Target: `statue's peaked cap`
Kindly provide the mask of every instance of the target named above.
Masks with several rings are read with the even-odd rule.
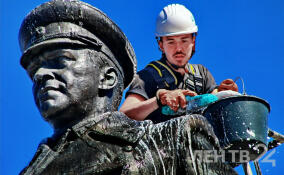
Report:
[[[102,41],[109,49],[115,57],[115,61],[122,67],[124,74],[124,83],[125,89],[131,82],[136,72],[136,57],[133,49],[129,41],[119,27],[100,10],[86,3],[76,0],[52,0],[37,7],[26,16],[21,26],[19,33],[19,42],[22,53],[21,63],[24,68],[26,68],[29,60],[29,56],[34,48],[42,42],[58,38],[63,38],[67,39],[72,38],[75,43],[76,36],[82,36],[92,40],[92,39]],[[44,33],[47,28],[47,26],[56,23],[70,23],[79,29],[75,35],[72,31],[74,29],[70,29],[70,35],[59,36],[53,33],[51,37]],[[62,34],[58,32],[57,34]],[[84,42],[84,40],[79,42]]]

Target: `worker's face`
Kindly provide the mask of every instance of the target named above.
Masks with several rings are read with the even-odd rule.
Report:
[[[33,81],[33,92],[37,107],[44,118],[45,119],[53,124],[58,120],[74,121],[71,117],[78,116],[83,113],[86,113],[94,102],[93,100],[97,93],[98,92],[99,72],[94,61],[95,59],[90,59],[91,55],[88,51],[88,49],[77,49],[64,48],[60,49],[53,49],[47,50],[36,56],[31,60],[27,68],[27,72],[31,77]]]
[[[159,41],[159,46],[162,51],[166,55],[167,59],[170,63],[180,67],[183,67],[189,60],[191,56],[195,42],[195,39],[194,39],[192,34],[181,34],[183,35],[169,36],[162,37],[162,41]]]

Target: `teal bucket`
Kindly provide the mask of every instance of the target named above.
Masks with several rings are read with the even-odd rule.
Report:
[[[211,104],[204,110],[203,114],[209,122],[213,127],[215,133],[219,140],[221,147],[225,150],[226,160],[227,161],[235,163],[240,163],[247,162],[251,160],[254,160],[267,151],[267,133],[268,129],[267,122],[267,118],[270,111],[270,105],[264,100],[260,98],[253,96],[232,96],[215,102]],[[246,158],[249,157],[249,160]]]

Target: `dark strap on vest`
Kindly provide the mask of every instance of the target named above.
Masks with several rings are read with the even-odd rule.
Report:
[[[203,78],[197,64],[187,64],[188,67],[187,68],[189,71],[189,73],[184,75],[184,89],[194,89],[195,92],[200,95],[204,93],[204,87]]]
[[[178,82],[176,77],[172,70],[165,64],[159,61],[152,61],[145,67],[148,69],[158,85],[158,89],[166,89],[173,90],[178,88]],[[186,66],[189,71],[189,73],[184,75],[184,89],[193,89],[196,93],[201,94],[202,94],[203,90],[203,79],[201,75],[197,64],[189,64],[189,62]]]

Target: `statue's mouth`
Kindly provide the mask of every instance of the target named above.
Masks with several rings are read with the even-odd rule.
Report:
[[[57,95],[56,96],[54,95],[60,93],[59,88],[57,88],[49,86],[50,87],[45,87],[40,89],[39,93],[37,95],[38,99],[43,102],[44,101],[51,99],[55,99],[55,98]]]
[[[41,95],[51,90],[58,91],[59,91],[59,88],[57,88],[49,86],[50,87],[46,87],[42,88],[41,89],[39,93],[39,95]]]
[[[37,98],[41,100],[42,101],[44,101],[49,99],[53,99],[54,97],[54,93],[55,93],[59,94],[57,93],[65,94],[66,92],[66,90],[64,86],[62,85],[57,85],[52,83],[52,86],[51,84],[44,86],[40,88],[37,94]]]

